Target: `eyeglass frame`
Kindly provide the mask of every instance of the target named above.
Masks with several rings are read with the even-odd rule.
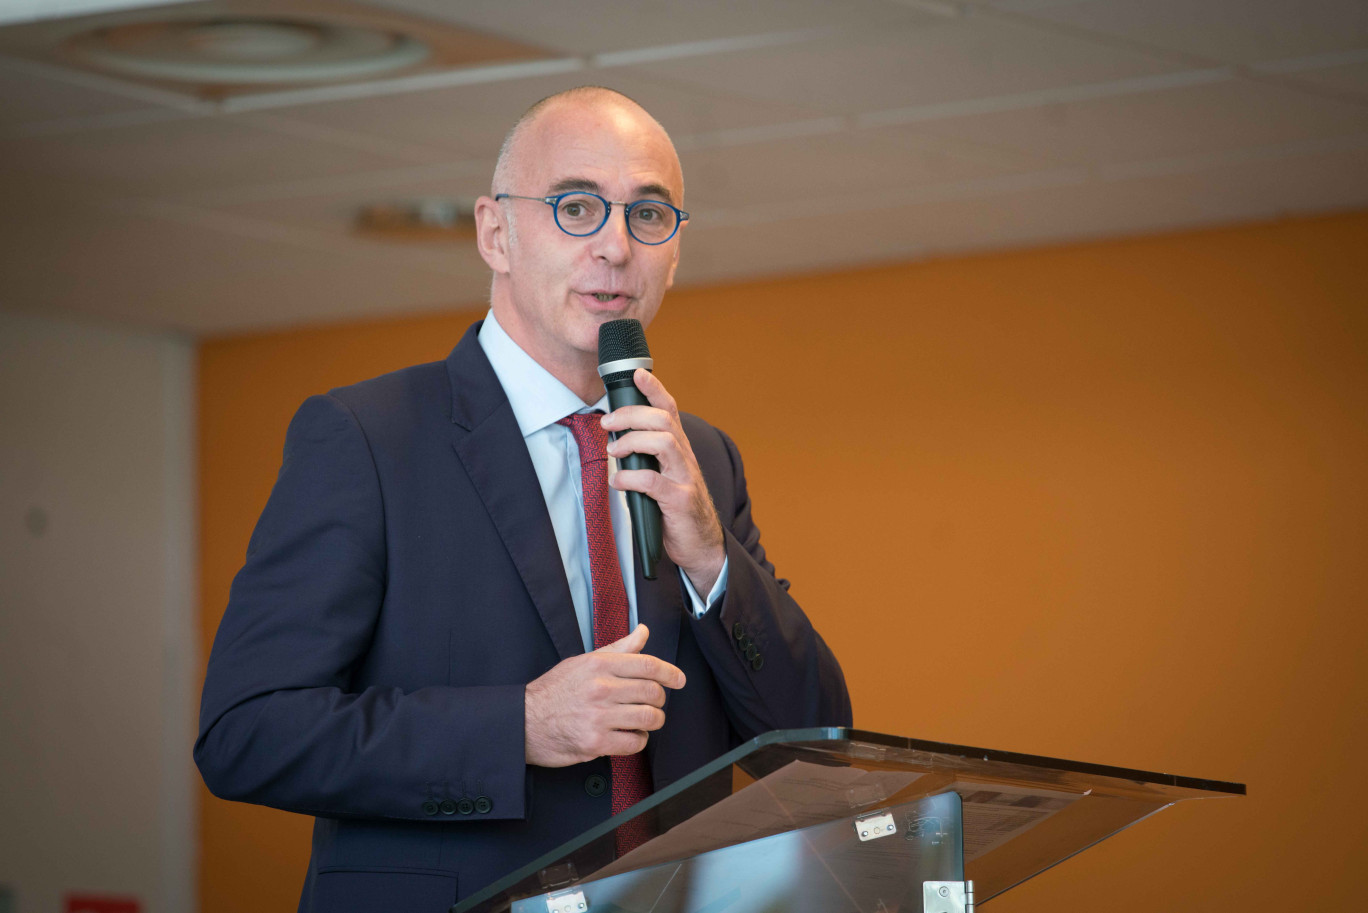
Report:
[[[494,195],[494,200],[517,199],[542,202],[552,207],[553,219],[560,230],[567,235],[573,237],[590,237],[601,231],[611,216],[613,206],[622,206],[624,213],[624,218],[629,235],[639,243],[650,246],[658,246],[666,243],[674,237],[683,223],[689,220],[690,214],[665,201],[651,198],[645,198],[629,203],[622,201],[611,201],[594,192],[585,190],[571,190],[555,195],[540,197],[500,193]],[[581,234],[569,231],[561,223],[559,217],[559,204],[564,198],[578,195],[587,195],[599,199],[604,205],[604,216],[599,225],[591,231]],[[676,222],[674,228],[668,236],[659,241],[646,241],[637,236],[632,228],[630,217],[632,209],[646,202],[667,207],[676,213]]]

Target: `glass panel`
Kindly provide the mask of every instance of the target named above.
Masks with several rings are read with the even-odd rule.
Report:
[[[856,730],[827,728],[771,732],[742,746],[460,903],[456,913],[499,913],[515,900],[586,883],[591,876],[607,879],[631,869],[658,869],[653,886],[682,876],[686,885],[697,885],[701,870],[681,865],[687,859],[759,839],[833,823],[853,834],[849,822],[880,810],[904,807],[951,792],[962,802],[964,877],[975,881],[975,897],[979,904],[1170,804],[1187,799],[1245,794],[1244,785],[901,738]],[[614,828],[641,815],[658,836],[619,860],[614,860]],[[737,877],[768,877],[750,867],[762,864],[753,860],[731,864]]]
[[[632,869],[627,856],[592,879],[566,889],[513,902],[512,913],[547,913],[551,909],[578,910],[580,901],[591,911],[613,910],[628,913],[752,913],[781,910],[787,913],[834,913],[850,911],[921,913],[923,881],[963,880],[960,853],[960,802],[955,792],[886,808],[871,816],[857,816],[796,829],[674,861]]]

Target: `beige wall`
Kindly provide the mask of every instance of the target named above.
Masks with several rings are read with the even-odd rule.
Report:
[[[179,338],[85,322],[0,311],[0,748],[0,885],[12,891],[16,913],[58,913],[68,892],[135,897],[149,913],[180,913],[194,906],[196,778],[189,756],[200,675],[196,646],[193,444],[193,345]]]
[[[1368,746],[1362,721],[1368,686],[1360,653],[1368,639],[1368,423],[1368,213],[673,292],[650,334],[659,374],[685,406],[731,431],[743,449],[767,549],[845,665],[862,729],[1249,783],[1249,799],[1191,803],[1166,812],[993,902],[1004,911],[1260,910],[1282,901],[1297,909],[1352,907],[1359,892],[1348,868],[1368,839],[1368,814],[1356,770]],[[416,361],[443,357],[479,309],[442,316],[210,341],[201,348],[202,607],[206,650],[253,523],[275,476],[286,421],[305,395]],[[305,819],[204,798],[203,911],[284,909],[295,901],[307,852]]]

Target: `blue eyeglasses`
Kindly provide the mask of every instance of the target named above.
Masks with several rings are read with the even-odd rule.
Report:
[[[557,226],[565,233],[577,237],[583,237],[595,234],[605,225],[614,206],[622,206],[630,235],[638,242],[649,245],[663,244],[674,236],[682,222],[689,220],[689,214],[665,202],[649,199],[639,200],[633,203],[613,202],[588,191],[572,191],[557,195],[542,197],[523,196],[505,193],[496,194],[494,200],[515,199],[541,202],[551,206]]]

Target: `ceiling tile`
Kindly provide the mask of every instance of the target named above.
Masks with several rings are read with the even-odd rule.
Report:
[[[685,285],[1074,240],[1368,206],[1368,66],[1358,12],[1368,4],[1216,0],[1209,3],[1016,0],[965,3],[966,15],[939,18],[889,0],[773,0],[676,4],[597,0],[562,5],[529,0],[392,0],[397,6],[580,55],[675,46],[648,63],[588,62],[577,72],[303,105],[295,96],[269,112],[193,117],[176,108],[76,87],[0,61],[0,263],[6,306],[57,308],[203,333],[402,313],[481,301],[488,292],[488,270],[470,245],[388,244],[352,235],[351,221],[360,205],[484,193],[503,133],[527,104],[573,84],[607,83],[641,100],[680,142],[694,219],[684,236],[679,283]],[[788,43],[720,51],[727,39],[828,28]],[[1227,60],[1258,63],[1240,71],[1220,65]]]
[[[929,246],[938,253],[956,254],[974,250],[1040,245],[1108,237],[1180,230],[1368,205],[1368,186],[1348,179],[1356,169],[1362,174],[1368,164],[1368,150],[1306,156],[1294,163],[1271,161],[1234,164],[1197,172],[1139,179],[1082,183],[1071,187],[1031,191],[1004,197],[949,202],[926,207],[920,216],[936,226],[938,238]]]
[[[876,33],[840,36],[814,43],[652,64],[648,72],[719,92],[726,91],[769,102],[816,107],[827,113],[853,113],[1008,94],[1173,72],[1175,65],[1148,56],[1117,50],[1045,30],[1028,28],[983,17],[971,16],[909,27],[888,27]]]
[[[1029,153],[938,136],[917,126],[893,129],[852,131],[803,138],[789,142],[763,143],[686,152],[681,156],[690,188],[691,211],[705,221],[709,209],[822,199],[841,194],[877,194],[915,186],[1032,170],[1049,165],[1048,160]]]
[[[1295,84],[1305,84],[1321,89],[1326,89],[1349,96],[1356,96],[1363,106],[1368,106],[1368,59],[1348,64],[1300,71],[1286,77],[1288,82]]]
[[[210,206],[191,204],[199,208],[237,218],[257,220],[276,225],[306,229],[340,239],[354,237],[355,219],[362,208],[377,205],[400,205],[426,199],[473,199],[487,192],[489,180],[487,173],[477,175],[396,183],[387,187],[362,187],[325,193],[254,199],[248,198],[235,203],[221,197]],[[445,242],[416,245],[435,251],[448,246]]]
[[[1358,144],[1345,143],[1345,148],[1278,158],[1261,159],[1253,156],[1243,161],[1228,161],[1218,167],[1158,178],[1174,189],[1177,198],[1195,206],[1203,206],[1209,222],[1229,222],[1261,217],[1266,213],[1273,216],[1303,215],[1368,207],[1368,136],[1363,136]]]
[[[915,259],[926,254],[916,233],[908,230],[907,213],[899,210],[878,210],[865,213],[837,213],[828,217],[799,219],[772,224],[744,224],[702,229],[683,240],[677,277],[678,286],[686,286],[851,267],[880,262]]]
[[[46,218],[36,213],[26,220],[22,232],[0,227],[0,270],[6,277],[6,306],[34,310],[55,309],[202,334],[407,313],[485,298],[489,271],[477,257],[431,259],[430,254],[357,243],[317,243],[306,235],[263,232],[256,238],[244,231],[225,231],[206,223],[156,217],[138,212],[90,207],[85,211]]]
[[[459,4],[443,0],[386,0],[385,5],[425,14],[433,18],[479,28],[507,37],[572,54],[589,54],[652,46],[670,45],[736,36],[819,28],[879,28],[892,23],[930,20],[928,13],[884,0],[751,0],[742,4],[729,0],[692,0],[686,3],[626,3],[615,0],[578,0],[572,3],[547,3],[543,0],[463,0]]]
[[[361,206],[437,197],[446,198],[477,197],[488,192],[493,162],[454,161],[421,166],[411,166],[271,182],[263,181],[180,194],[163,194],[167,201],[208,209],[264,217],[285,223],[320,225],[349,225],[351,216]]]
[[[1368,130],[1368,109],[1311,96],[1275,85],[1235,80],[1220,83],[999,113],[934,121],[922,125],[932,133],[989,145],[999,144],[1067,164],[1096,164],[1255,147],[1356,134]]]
[[[1045,21],[1222,62],[1247,63],[1284,57],[1293,57],[1368,46],[1368,5],[1359,0],[1146,0],[1087,0],[1080,2],[1038,4],[1024,12]],[[1007,9],[1011,3],[994,4]]]
[[[139,126],[92,130],[76,136],[30,136],[2,141],[7,165],[31,179],[54,178],[85,182],[98,187],[106,194],[151,196],[260,181],[271,181],[347,173],[411,163],[395,156],[349,148],[336,143],[305,138],[251,124],[247,116],[197,117]]]
[[[819,217],[711,227],[703,223],[689,237],[681,257],[679,279],[682,284],[713,282],[748,276],[810,271],[900,258],[959,255],[975,251],[1062,243],[1093,238],[1174,230],[1368,206],[1368,136],[1361,148],[1305,155],[1287,160],[1248,161],[1176,174],[1113,180],[1080,179],[1031,189],[849,212],[828,212]],[[736,248],[748,252],[744,262],[727,254]]]
[[[737,98],[725,92],[702,91],[643,74],[638,68],[616,67],[547,77],[529,78],[388,96],[294,107],[278,115],[298,122],[363,131],[396,141],[441,147],[456,155],[494,161],[505,134],[520,114],[538,100],[562,90],[585,84],[605,85],[640,101],[675,136],[812,116],[815,110],[801,105],[777,106]]]
[[[0,135],[13,133],[17,127],[60,120],[147,110],[149,106],[144,102],[132,100],[92,89],[68,84],[27,71],[27,64],[21,62],[13,63],[0,57]]]

